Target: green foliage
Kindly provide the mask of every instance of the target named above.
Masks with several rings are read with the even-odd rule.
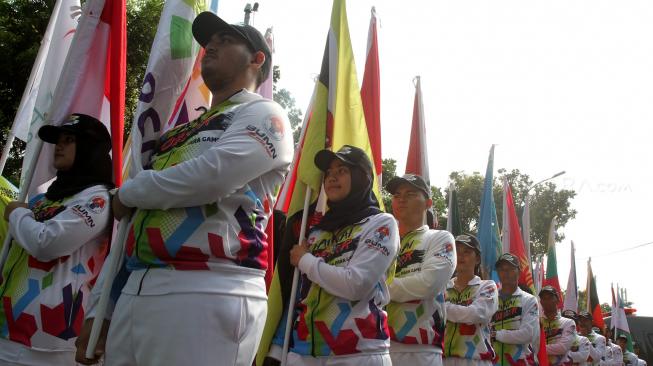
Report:
[[[280,104],[288,113],[288,117],[293,131],[293,136],[295,144],[299,143],[299,138],[301,133],[302,117],[302,111],[296,106],[296,102],[294,98],[287,89],[283,88],[273,93],[273,100]]]
[[[530,202],[531,256],[536,257],[546,254],[549,225],[553,217],[557,215],[558,228],[562,228],[576,215],[577,211],[571,208],[571,200],[577,194],[572,190],[556,190],[556,185],[552,181],[535,186],[531,191]],[[480,212],[480,204],[484,181],[484,177],[478,171],[469,174],[459,171],[450,173],[450,178],[455,184],[458,194],[458,201],[463,231],[473,233],[477,231],[476,225]],[[529,176],[516,169],[509,171],[505,169],[498,169],[499,176],[494,179],[493,193],[499,222],[502,226],[503,208],[503,190],[502,185],[503,179],[507,179],[512,189],[516,212],[521,224],[521,218],[524,207],[524,200],[528,189],[533,183]],[[555,241],[560,242],[565,238],[564,234],[558,231]],[[448,188],[446,197],[448,201]]]
[[[6,140],[18,107],[34,61],[38,52],[42,36],[45,32],[55,1],[51,0],[0,0],[0,51],[3,57],[0,58],[0,67],[3,71],[0,77],[0,116],[1,146],[6,145]],[[25,144],[16,140],[3,175],[15,184],[18,183],[22,155],[24,154]]]

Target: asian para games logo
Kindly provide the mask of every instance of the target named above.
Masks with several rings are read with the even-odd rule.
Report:
[[[95,196],[91,198],[91,200],[87,203],[87,207],[93,212],[97,214],[101,213],[104,209],[106,205],[106,201],[103,197],[97,196]]]
[[[284,127],[282,119],[277,116],[270,116],[266,123],[266,129],[269,136],[278,141],[282,139],[284,135]]]
[[[383,226],[378,228],[377,229],[374,234],[374,237],[379,241],[384,241],[390,236],[389,229],[387,226]]]

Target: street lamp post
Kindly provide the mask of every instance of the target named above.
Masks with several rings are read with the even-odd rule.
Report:
[[[532,271],[530,241],[530,224],[529,201],[530,191],[536,186],[540,184],[565,174],[565,171],[561,171],[548,178],[542,180],[528,187],[524,201],[524,208],[522,216],[522,234],[528,260]]]

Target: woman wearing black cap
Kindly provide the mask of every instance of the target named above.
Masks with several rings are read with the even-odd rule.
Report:
[[[110,156],[111,142],[109,134],[101,122],[87,115],[72,114],[62,126],[44,126],[39,131],[39,137],[45,142],[54,144],[54,166],[57,171],[56,178],[45,194],[36,195],[28,205],[17,202],[8,203],[4,216],[9,222],[10,235],[15,239],[3,270],[0,286],[0,296],[3,300],[3,310],[0,314],[0,360],[23,365],[70,365],[75,363],[75,340],[83,323],[90,289],[98,274],[106,254],[111,222],[108,189],[113,187]]]
[[[455,240],[456,245],[457,261],[455,277],[449,281],[447,288],[446,309],[447,324],[445,331],[444,354],[444,365],[453,366],[480,365],[492,365],[495,357],[495,353],[492,347],[489,327],[492,317],[498,308],[498,294],[496,284],[490,280],[483,280],[479,277],[481,258],[480,243],[473,235],[459,235]]]
[[[321,221],[310,231],[307,241],[296,246],[291,251],[290,262],[302,272],[295,310],[292,337],[288,359],[288,365],[332,365],[337,355],[338,365],[390,365],[389,349],[390,335],[387,326],[387,316],[383,308],[390,300],[387,283],[394,272],[395,257],[399,243],[397,224],[392,216],[382,212],[372,190],[373,176],[371,164],[367,156],[361,149],[346,145],[336,153],[326,150],[320,151],[315,158],[316,167],[325,172],[324,185],[329,209]]]

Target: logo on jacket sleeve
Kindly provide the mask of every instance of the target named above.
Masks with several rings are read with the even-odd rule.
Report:
[[[93,212],[97,214],[100,214],[104,209],[106,205],[106,201],[103,197],[99,196],[95,196],[91,198],[87,204],[87,207]]]
[[[379,241],[384,241],[389,237],[390,233],[389,229],[387,226],[378,227],[374,234],[374,237]]]
[[[283,138],[284,134],[284,129],[283,120],[279,117],[274,115],[269,117],[266,121],[266,129],[270,137],[275,140],[279,141]]]

